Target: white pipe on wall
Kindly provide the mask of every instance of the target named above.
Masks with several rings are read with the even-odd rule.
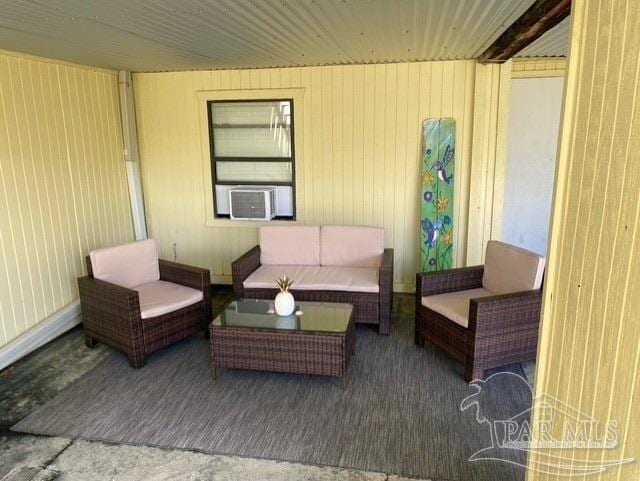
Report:
[[[136,240],[147,239],[147,233],[142,185],[139,162],[138,140],[135,119],[134,95],[132,85],[131,73],[127,71],[119,71],[119,81],[120,107],[122,126],[124,155],[133,221]]]

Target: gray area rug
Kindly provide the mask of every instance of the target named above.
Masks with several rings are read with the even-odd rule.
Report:
[[[134,444],[190,449],[207,452],[353,468],[452,481],[491,480],[515,481],[524,479],[524,470],[520,466],[500,461],[467,461],[474,452],[491,446],[490,426],[477,420],[506,419],[530,407],[531,392],[519,377],[510,375],[495,376],[492,388],[482,390],[481,409],[460,411],[460,401],[477,390],[463,381],[461,366],[433,348],[416,348],[413,343],[413,320],[395,318],[390,337],[381,336],[366,326],[358,326],[356,354],[349,368],[347,384],[343,391],[340,380],[320,377],[243,371],[221,370],[217,381],[212,381],[209,363],[208,341],[194,337],[151,356],[144,368],[137,370],[130,368],[124,355],[114,351],[104,362],[72,384],[56,397],[13,427],[14,431]],[[502,453],[516,463],[526,462],[523,455]],[[522,374],[518,365],[512,368],[514,373]]]

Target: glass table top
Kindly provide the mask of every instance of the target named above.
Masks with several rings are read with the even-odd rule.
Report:
[[[278,316],[275,312],[273,300],[242,299],[231,302],[213,321],[213,327],[223,327],[303,331],[316,332],[346,332],[353,308],[352,304],[311,302],[296,302],[296,308],[293,315],[287,316]]]

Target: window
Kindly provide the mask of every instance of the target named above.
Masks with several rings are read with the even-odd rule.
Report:
[[[229,190],[245,186],[253,188],[262,187],[272,187],[275,191],[275,209],[276,219],[291,220],[295,219],[295,161],[293,103],[293,99],[278,99],[274,100],[242,100],[208,101],[208,111],[215,217],[222,218],[230,218]]]

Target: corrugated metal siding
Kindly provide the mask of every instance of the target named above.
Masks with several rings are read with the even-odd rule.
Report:
[[[548,271],[545,281],[544,305],[536,388],[536,396],[547,394],[601,422],[616,421],[618,447],[614,449],[577,449],[562,452],[544,450],[529,456],[528,481],[568,479],[566,476],[549,475],[536,471],[536,464],[549,455],[562,455],[574,459],[573,466],[580,467],[585,460],[596,462],[634,457],[636,462],[587,476],[578,471],[579,479],[630,481],[640,479],[640,433],[638,415],[640,404],[640,99],[640,3],[621,0],[602,0],[598,2],[574,2],[574,19],[559,157]],[[573,419],[566,409],[554,412],[556,426]],[[549,419],[548,409],[534,410],[534,420]]]
[[[132,229],[122,152],[116,73],[68,65],[0,52],[0,347],[77,298],[76,278],[84,272],[84,256],[94,247],[132,240]]]
[[[555,27],[547,32],[541,37],[518,53],[515,57],[559,57],[566,56],[568,52],[568,48],[570,29],[570,16]]]
[[[211,2],[196,0],[150,2],[141,0],[51,0],[44,2],[17,0],[3,5],[0,23],[0,43],[4,48],[77,62],[136,71],[218,68],[249,68],[314,65],[378,63],[472,58],[480,53],[527,9],[534,0],[400,0],[394,1],[226,0]]]
[[[298,218],[301,223],[378,225],[385,228],[387,245],[395,249],[395,285],[398,290],[412,290],[419,261],[419,216],[421,121],[430,117],[452,116],[457,122],[455,241],[457,263],[465,263],[467,208],[470,177],[475,65],[472,60],[407,64],[136,74],[134,80],[145,197],[150,232],[159,240],[163,254],[172,257],[175,242],[179,261],[210,267],[217,281],[230,282],[230,262],[257,243],[257,229],[240,223],[207,227],[210,169],[207,133],[197,107],[198,90],[221,91],[232,89],[305,89],[303,105],[296,105],[296,135],[301,134],[301,145],[296,145],[296,171],[298,198]]]

